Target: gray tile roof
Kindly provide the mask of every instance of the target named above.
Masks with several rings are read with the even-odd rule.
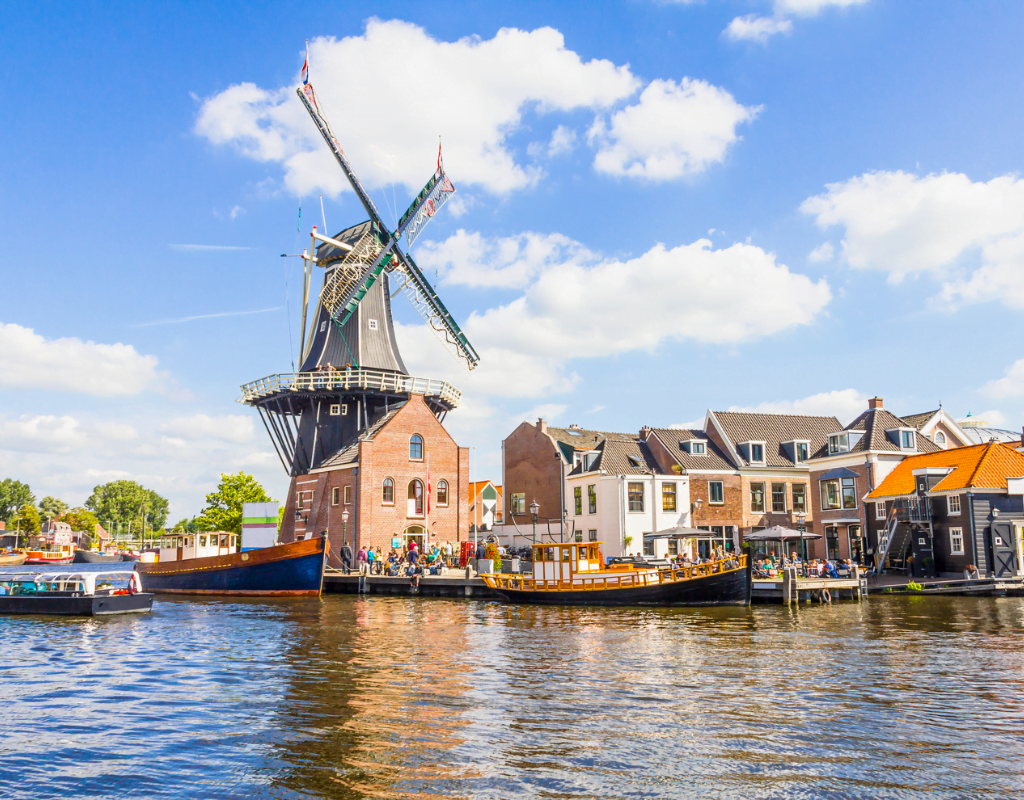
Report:
[[[372,440],[400,410],[399,406],[390,410],[372,425],[367,431],[360,435],[356,441],[343,448],[322,463],[318,469],[329,468],[341,468],[358,465],[358,449],[360,441]]]
[[[708,436],[702,429],[653,429],[652,432],[677,460],[684,470],[716,470],[731,471],[735,470],[735,466],[721,450]],[[707,455],[703,456],[693,456],[681,447],[679,443],[689,440],[697,440],[705,442]]]
[[[809,441],[809,453],[815,453],[821,446],[826,445],[828,434],[842,430],[842,426],[837,417],[721,411],[712,412],[735,447],[736,453],[743,464],[748,464],[737,444],[741,441],[765,441],[765,467],[787,467],[796,465],[781,443],[796,440]]]
[[[622,440],[628,440],[634,438],[635,434],[629,434],[581,429],[577,428],[563,428],[548,426],[546,432],[557,441],[571,446],[577,450],[595,450],[600,442],[607,438],[616,438]]]
[[[906,453],[885,433],[889,430],[902,427],[917,428],[905,420],[882,408],[866,410],[842,430],[864,431],[865,435],[850,449],[850,453],[873,451]],[[941,449],[930,440],[916,431],[917,453],[933,452]],[[814,451],[814,458],[828,456],[827,440],[824,445]]]
[[[938,412],[938,409],[932,411],[908,415],[904,415],[901,417],[909,426],[919,430]]]
[[[646,443],[637,437],[628,437],[624,435],[616,434],[599,442],[596,448],[598,455],[590,471],[602,470],[609,474],[622,475],[639,475],[650,474],[652,469],[659,474],[664,474]],[[583,473],[582,464],[578,464],[570,471],[569,475],[578,475]]]

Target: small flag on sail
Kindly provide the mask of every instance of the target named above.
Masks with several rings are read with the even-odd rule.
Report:
[[[308,66],[308,39],[306,45],[306,54],[304,63],[301,70],[301,78],[303,85],[308,85],[309,81]]]

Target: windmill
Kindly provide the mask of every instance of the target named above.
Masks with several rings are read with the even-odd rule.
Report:
[[[435,172],[398,221],[397,228],[391,232],[359,180],[322,113],[307,72],[308,58],[303,68],[303,85],[296,91],[370,218],[331,237],[312,229],[310,247],[303,255],[303,296],[299,372],[274,375],[243,385],[240,401],[257,409],[286,471],[293,478],[338,461],[347,448],[412,393],[421,394],[439,420],[459,403],[460,393],[447,382],[410,376],[399,353],[392,320],[391,297],[401,291],[447,349],[471,371],[480,358],[407,250],[437,212],[456,191],[443,168],[440,151]],[[325,269],[316,308],[307,328],[307,312],[314,267]],[[392,294],[391,280],[399,284]]]

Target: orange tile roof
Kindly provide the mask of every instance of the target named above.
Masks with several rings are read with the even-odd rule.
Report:
[[[974,488],[1007,489],[1007,477],[1024,477],[1024,456],[1010,444],[1003,442],[989,442],[982,444],[910,456],[901,461],[878,487],[867,496],[868,500],[916,493],[916,484],[913,471],[925,468],[946,468],[951,471],[930,491],[941,492]]]
[[[479,494],[488,483],[491,483],[495,488],[499,498],[502,496],[501,485],[494,484],[488,480],[469,482],[469,500],[471,504],[476,500]]]

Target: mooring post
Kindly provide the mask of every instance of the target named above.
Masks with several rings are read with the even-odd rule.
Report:
[[[782,591],[782,600],[784,605],[790,605],[794,599],[795,577],[795,568],[785,568],[783,572]]]

